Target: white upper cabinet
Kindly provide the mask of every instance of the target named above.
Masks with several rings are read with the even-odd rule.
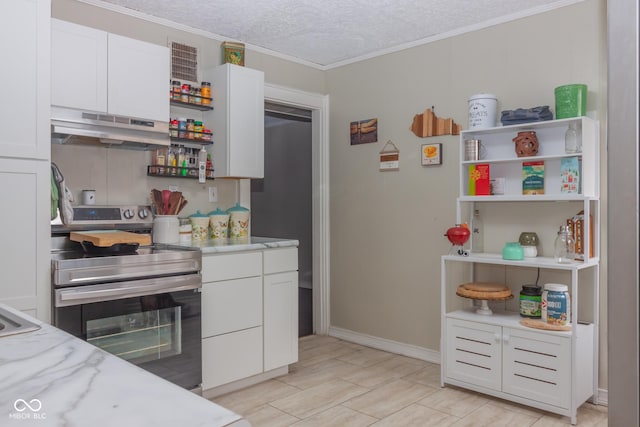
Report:
[[[140,41],[67,22],[52,19],[52,105],[140,118],[168,121],[169,115],[169,101],[168,97],[170,66],[169,48]]]
[[[110,113],[142,118],[168,121],[170,113],[169,96],[170,66],[170,55],[168,47],[147,43],[109,33],[108,44],[108,109]]]
[[[224,64],[214,69],[211,75],[214,110],[212,114],[213,136],[214,143],[211,149],[213,156],[214,177],[264,178],[264,76],[263,72],[240,66],[229,64]]]
[[[2,58],[0,69],[0,79],[3,83],[3,95],[0,104],[0,115],[4,124],[0,137],[0,156],[48,160],[50,149],[50,136],[49,123],[50,97],[49,93],[50,85],[50,32],[49,28],[50,12],[50,2],[46,0],[22,0],[3,3],[3,21],[0,27],[0,54]]]
[[[52,19],[52,41],[51,45],[52,81],[51,101],[52,105],[69,107],[78,109],[103,112],[107,112],[107,33],[102,31],[55,19]]]

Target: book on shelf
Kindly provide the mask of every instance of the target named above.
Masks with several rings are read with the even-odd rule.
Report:
[[[572,194],[576,194],[580,192],[580,166],[578,156],[574,157],[562,158],[560,170],[561,178],[561,193]]]
[[[522,195],[539,195],[544,194],[544,161],[528,161],[522,163]]]
[[[469,179],[468,187],[469,191],[469,195],[490,195],[490,165],[486,163],[469,165],[468,175]]]

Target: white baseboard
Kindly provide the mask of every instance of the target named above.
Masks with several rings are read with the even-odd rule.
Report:
[[[330,327],[328,335],[340,339],[373,348],[437,364],[440,364],[440,352],[434,350],[377,337],[335,327]],[[608,406],[608,391],[604,389],[598,389],[597,404],[603,406]]]
[[[440,352],[417,346],[359,333],[341,328],[334,327],[330,327],[328,335],[351,342],[373,348],[433,363],[440,364]]]

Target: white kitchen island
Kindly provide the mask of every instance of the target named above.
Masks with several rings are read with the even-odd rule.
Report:
[[[249,423],[238,415],[195,394],[169,382],[54,327],[31,318],[7,306],[2,308],[40,325],[40,329],[32,332],[0,337],[0,426],[76,426],[81,427],[134,426],[138,427],[219,426],[248,427]]]

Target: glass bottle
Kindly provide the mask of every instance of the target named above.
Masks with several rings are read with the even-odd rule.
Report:
[[[575,258],[575,241],[572,235],[572,229],[568,226],[564,225],[560,227],[554,245],[554,257],[557,263],[571,263]]]
[[[471,230],[471,247],[473,253],[480,253],[484,252],[484,233],[482,220],[478,209],[474,209],[473,214],[470,220]]]
[[[565,153],[577,153],[581,151],[581,145],[580,136],[577,127],[576,123],[570,123],[566,132],[565,133]]]

